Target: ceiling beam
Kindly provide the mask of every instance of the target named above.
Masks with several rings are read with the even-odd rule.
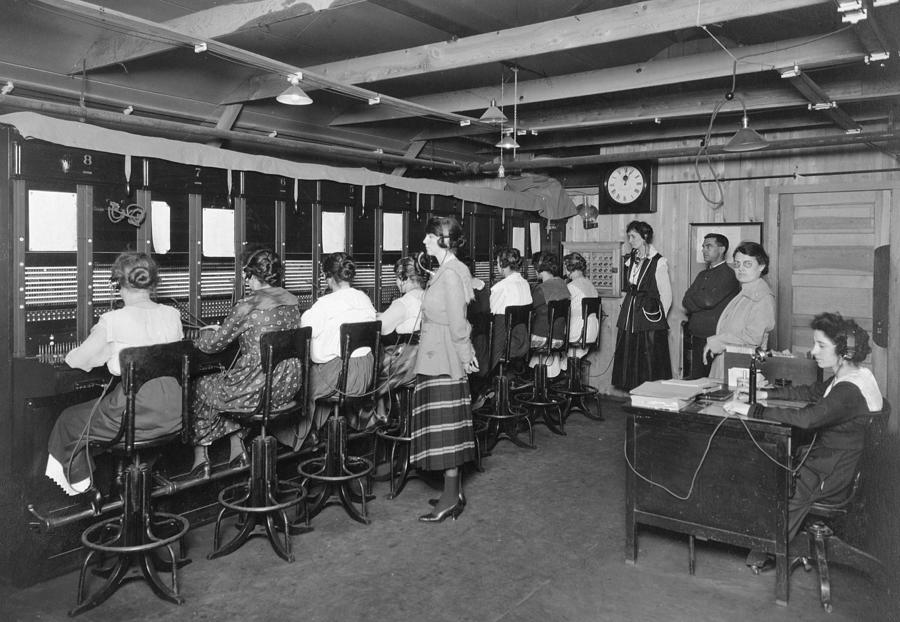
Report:
[[[768,71],[777,67],[797,65],[808,68],[862,62],[866,53],[853,33],[844,31],[829,37],[808,37],[737,48],[733,52],[740,61],[735,67],[733,59],[723,51],[690,55],[678,58],[669,58],[543,79],[518,82],[519,105],[683,83],[692,81],[731,76],[733,70],[739,75]],[[463,111],[484,108],[492,98],[501,105],[512,106],[514,94],[506,93],[502,101],[495,86],[432,94],[407,100],[445,111]],[[330,124],[336,126],[401,118],[406,115],[399,110],[376,109],[349,112],[339,116]]]
[[[186,142],[193,140],[209,144],[213,141],[228,142],[235,144],[252,145],[261,150],[272,150],[276,149],[298,155],[326,157],[359,163],[364,162],[382,164],[413,166],[441,171],[458,172],[461,166],[455,164],[351,148],[304,142],[281,138],[165,120],[139,117],[78,106],[31,99],[13,95],[0,95],[0,107],[8,106],[17,110],[30,110],[70,119],[99,123],[107,127],[118,128],[153,135],[165,134]]]
[[[308,70],[252,52],[213,40],[194,36],[166,26],[79,0],[33,0],[33,2],[51,7],[54,11],[61,9],[100,24],[106,24],[116,28],[125,28],[136,34],[140,33],[170,40],[187,47],[193,47],[198,52],[208,52],[237,63],[253,66],[263,71],[279,75],[282,79],[282,88],[286,87],[288,77],[302,75],[301,86],[313,85],[351,98],[405,109],[417,116],[428,117],[455,123],[477,124],[491,126],[471,117],[439,111],[366,89],[360,88]],[[775,3],[783,0],[767,0]]]
[[[520,116],[528,127],[538,132],[560,131],[634,123],[652,123],[656,118],[661,120],[696,117],[711,114],[713,107],[723,99],[723,90],[709,89],[704,91],[686,92],[663,96],[624,99],[605,102],[601,105],[591,104],[568,108],[563,113],[550,110]],[[843,102],[858,102],[882,99],[890,100],[900,96],[900,77],[891,76],[877,81],[845,80],[828,82],[823,85],[834,99]],[[787,85],[738,92],[750,112],[795,108],[806,108],[807,100]],[[463,136],[469,128],[455,128],[452,132],[428,131],[419,134],[416,139],[429,140]],[[724,116],[730,112],[739,113],[740,109],[736,103],[732,106],[725,106],[720,114]],[[521,146],[527,149],[527,136]]]
[[[333,0],[247,0],[213,7],[163,22],[164,26],[189,34],[200,39],[215,39],[254,28],[262,28],[269,24],[331,8]],[[151,39],[123,34],[103,36],[93,44],[85,56],[85,69],[89,71],[113,65],[123,64],[141,58],[173,50],[178,47]]]
[[[684,29],[832,2],[831,0],[720,0],[648,0],[643,2],[492,32],[388,52],[312,66],[307,70],[346,84],[362,84],[441,71],[456,69],[625,40]],[[267,78],[262,80],[252,95],[258,99],[278,95],[278,83]],[[243,95],[237,90],[222,103],[233,103],[251,95],[249,88]]]
[[[798,69],[792,71],[788,81],[808,102],[807,106],[809,110],[823,112],[839,127],[845,130],[859,131],[862,127],[853,118],[838,106],[836,99],[832,97],[809,76],[803,71]]]
[[[514,171],[577,167],[633,159],[638,155],[642,159],[663,159],[692,158],[697,155],[698,146],[661,149],[651,149],[638,152],[627,150],[582,156],[503,161],[507,173]],[[725,143],[709,146],[707,150],[710,156],[723,157],[751,157],[779,151],[829,147],[891,143],[900,140],[900,136],[893,130],[879,132],[871,132],[856,134],[835,134],[769,141],[769,145],[766,149],[752,152],[724,152]],[[467,166],[466,173],[474,175],[495,174],[500,163],[483,163]]]

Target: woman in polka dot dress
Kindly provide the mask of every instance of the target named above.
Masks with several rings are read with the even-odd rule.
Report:
[[[300,311],[297,298],[280,286],[283,273],[282,262],[277,254],[267,249],[261,249],[251,253],[244,262],[243,271],[246,286],[251,292],[236,304],[220,326],[207,327],[196,342],[197,348],[208,353],[220,352],[235,340],[239,340],[239,355],[231,368],[221,373],[203,377],[196,382],[192,405],[195,454],[191,477],[209,477],[210,467],[207,448],[216,440],[228,435],[230,442],[229,466],[246,465],[247,457],[243,448],[241,426],[230,419],[219,416],[219,412],[230,410],[249,411],[256,408],[262,396],[264,379],[262,371],[259,340],[262,333],[300,327]],[[301,386],[300,361],[289,360],[279,364],[272,382],[274,404],[279,405],[292,399]]]

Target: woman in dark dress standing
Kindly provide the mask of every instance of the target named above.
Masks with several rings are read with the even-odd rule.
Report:
[[[672,295],[667,262],[652,245],[654,229],[643,221],[633,221],[628,224],[626,231],[631,251],[626,257],[624,274],[626,295],[623,301],[617,323],[618,332],[614,357],[612,385],[627,392],[647,380],[671,379],[672,375],[668,341],[667,314],[672,302]]]
[[[474,297],[469,270],[456,256],[456,252],[465,242],[459,222],[451,217],[432,217],[426,225],[424,243],[426,252],[438,260],[439,266],[429,281],[423,300],[419,350],[416,365],[417,381],[413,399],[411,456],[410,460],[417,468],[444,472],[443,490],[432,511],[418,518],[423,522],[440,522],[449,517],[456,519],[464,510],[465,498],[462,490],[460,467],[475,458],[470,391],[467,374],[478,370],[478,364],[470,338],[470,326],[466,318],[467,304]]]

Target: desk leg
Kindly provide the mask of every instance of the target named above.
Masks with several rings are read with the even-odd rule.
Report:
[[[789,579],[790,577],[788,565],[788,559],[786,554],[776,554],[776,584],[775,588],[776,596],[776,604],[785,607],[788,605],[789,593]]]
[[[635,484],[634,480],[635,476],[632,470],[626,467],[626,486],[625,517],[626,523],[625,530],[626,534],[625,549],[625,563],[633,566],[636,562],[637,549],[636,532],[636,526],[634,516],[634,507],[635,497],[634,490]],[[634,417],[628,416],[626,422],[626,453],[631,464],[635,464],[634,455]]]

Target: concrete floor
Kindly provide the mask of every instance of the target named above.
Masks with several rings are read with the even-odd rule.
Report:
[[[864,576],[838,566],[833,569],[834,612],[828,616],[819,606],[816,575],[798,570],[792,577],[789,607],[778,607],[774,601],[774,573],[755,576],[742,564],[746,550],[698,541],[696,575],[689,576],[686,537],[641,529],[637,565],[624,564],[624,462],[622,455],[626,417],[617,403],[604,403],[605,422],[593,422],[576,414],[568,421],[566,438],[537,427],[537,451],[523,450],[503,441],[484,462],[487,471],[470,475],[465,485],[469,504],[460,519],[435,525],[416,522],[433,491],[423,480],[413,479],[395,501],[387,500],[387,483],[378,483],[370,510],[372,525],[353,523],[338,506],[329,508],[313,520],[314,532],[293,539],[297,561],[289,565],[276,557],[265,540],[255,538],[234,554],[214,561],[204,559],[212,544],[212,526],[199,527],[188,535],[193,562],[181,571],[182,607],[159,601],[140,580],[127,584],[100,607],[79,617],[83,620],[170,620],[447,621],[508,622],[627,620],[791,620],[867,621],[900,619],[882,609],[875,587]],[[75,601],[76,572],[24,589],[0,587],[0,620],[62,620]]]

